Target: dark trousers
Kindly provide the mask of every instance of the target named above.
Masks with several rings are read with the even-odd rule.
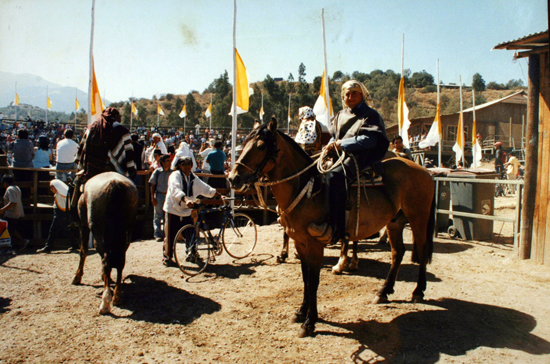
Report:
[[[209,185],[213,188],[227,188],[226,178],[209,178]],[[224,171],[211,171],[211,174],[216,175],[224,175]]]
[[[356,176],[356,168],[352,159],[348,157],[344,162],[344,163],[337,167],[328,174],[327,179],[327,183],[329,190],[330,218],[330,225],[336,230],[336,234],[341,237],[345,234],[345,209],[347,200],[346,177],[353,180]]]
[[[184,226],[188,224],[193,224],[193,220],[191,216],[182,217],[168,213],[166,213],[164,226],[165,230],[165,237],[163,247],[163,259],[172,259],[173,255],[173,243],[175,239],[177,232]]]
[[[70,213],[67,211],[63,211],[58,208],[54,208],[54,215],[52,223],[50,227],[48,237],[46,243],[46,247],[53,248],[53,244],[56,239],[62,237],[66,235],[67,228],[70,222]],[[74,246],[74,242],[70,242],[73,244]]]

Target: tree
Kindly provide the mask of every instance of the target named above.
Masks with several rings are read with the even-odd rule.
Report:
[[[306,82],[305,78],[306,74],[305,72],[306,70],[306,66],[302,63],[301,63],[298,70],[299,76],[298,80],[300,83],[304,83]]]
[[[335,71],[333,75],[332,80],[336,82],[340,81],[344,75],[343,72],[338,70],[339,71]]]
[[[485,82],[482,77],[479,73],[473,74],[472,87],[475,91],[484,91],[486,90],[486,86]]]
[[[291,72],[288,77],[288,82],[290,83],[294,82],[294,78]]]
[[[421,72],[417,72],[413,73],[410,79],[411,85],[413,87],[418,88],[422,88],[434,84],[434,77],[430,74],[424,70]]]

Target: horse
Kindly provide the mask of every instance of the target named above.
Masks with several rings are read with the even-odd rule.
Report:
[[[84,190],[78,202],[78,211],[81,231],[80,262],[72,284],[80,286],[85,262],[88,251],[88,239],[91,230],[94,241],[94,245],[102,260],[102,272],[103,288],[102,301],[99,311],[102,315],[110,313],[111,304],[116,305],[121,304],[121,293],[122,273],[125,263],[125,257],[131,238],[133,227],[135,222],[138,198],[138,192],[136,187],[130,179],[116,172],[105,172],[97,175],[88,180],[84,186]],[[112,267],[118,271],[115,286],[114,295],[109,285]]]
[[[313,161],[292,138],[277,130],[277,120],[273,117],[270,122],[252,131],[245,139],[240,157],[235,163],[228,177],[233,189],[243,191],[258,182],[260,178],[267,177],[279,209],[279,220],[289,237],[293,239],[300,259],[304,289],[303,301],[294,318],[294,322],[302,322],[299,337],[313,336],[318,319],[317,294],[325,244],[316,237],[311,225],[327,222],[329,209],[326,185],[322,184],[320,190],[310,193],[303,193],[317,179],[322,178],[316,168],[311,168]],[[401,210],[409,221],[413,235],[413,262],[420,263],[417,285],[413,293],[413,301],[422,302],[426,285],[426,266],[431,260],[433,252],[433,234],[435,226],[434,183],[429,173],[419,165],[401,158],[391,158],[382,162],[384,186],[361,189],[359,210],[357,206],[357,189],[350,191],[351,209],[347,223],[347,230],[351,241],[360,240],[372,235],[384,226],[388,227],[392,256],[391,268],[382,288],[378,291],[375,303],[388,303],[388,295],[394,292],[395,280],[405,251],[402,234],[404,226],[402,219],[393,220]]]

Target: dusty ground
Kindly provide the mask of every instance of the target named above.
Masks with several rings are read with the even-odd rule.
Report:
[[[436,242],[433,262],[429,267],[426,302],[421,304],[408,303],[415,284],[417,267],[410,263],[410,244],[390,304],[374,305],[370,303],[388,271],[390,258],[389,247],[370,241],[360,244],[360,268],[356,273],[337,276],[330,274],[330,267],[337,262],[337,248],[327,248],[318,297],[320,321],[314,338],[297,339],[299,325],[290,322],[292,315],[301,302],[302,288],[299,262],[294,257],[286,264],[278,265],[275,260],[283,234],[278,226],[261,227],[258,245],[252,258],[237,262],[230,261],[226,253],[201,276],[186,280],[177,268],[165,268],[160,262],[162,245],[153,241],[133,242],[128,252],[125,272],[124,303],[109,316],[97,315],[101,289],[99,256],[94,254],[89,255],[82,286],[70,285],[78,263],[78,255],[59,251],[46,255],[39,255],[27,250],[13,257],[2,256],[0,268],[0,363],[162,363],[227,362],[262,363],[266,362],[343,363],[347,362],[424,363],[550,363],[550,267],[517,260],[511,240],[511,225],[495,222],[494,231],[502,234],[493,242],[446,240],[447,234],[440,234]],[[511,199],[499,203],[505,207],[514,203]],[[513,214],[513,210],[505,208],[499,214]]]

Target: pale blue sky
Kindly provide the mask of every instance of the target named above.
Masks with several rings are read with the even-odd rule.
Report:
[[[323,60],[321,9],[325,9],[329,76],[337,70],[347,73],[355,71],[369,72],[375,69],[401,71],[401,38],[405,33],[405,67],[413,72],[425,70],[436,77],[436,59],[440,61],[440,80],[457,83],[460,74],[464,83],[470,84],[473,74],[479,72],[487,82],[495,81],[504,83],[511,79],[523,79],[526,83],[527,65],[525,60],[512,62],[512,51],[490,50],[496,44],[546,30],[548,23],[545,0],[378,1],[286,0],[239,0],[237,4],[237,48],[248,70],[251,82],[263,80],[266,75],[286,78],[292,72],[296,80],[300,62],[305,63],[308,82],[322,74]],[[95,68],[100,90],[111,101],[127,100],[130,96],[151,98],[156,93],[185,94],[192,90],[202,91],[227,69],[232,83],[233,0],[96,0],[94,48]],[[37,74],[49,81],[87,91],[92,0],[0,0],[0,70],[4,72]]]

